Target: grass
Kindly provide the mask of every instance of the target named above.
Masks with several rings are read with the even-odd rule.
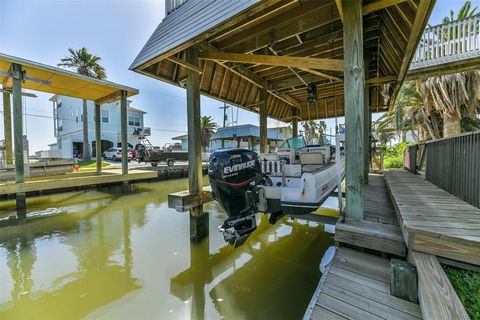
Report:
[[[91,160],[89,161],[82,161],[78,162],[79,167],[82,169],[87,169],[91,168],[95,169],[96,167],[96,162],[95,160]],[[109,163],[105,162],[102,161],[101,164],[102,167],[105,167],[110,165]]]
[[[443,268],[465,308],[469,315],[472,320],[480,320],[480,272],[465,270],[447,266],[444,265]]]

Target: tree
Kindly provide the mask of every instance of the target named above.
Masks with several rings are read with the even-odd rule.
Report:
[[[417,89],[423,100],[427,114],[435,116],[434,112],[441,116],[443,124],[443,136],[448,137],[459,133],[477,125],[476,114],[480,96],[480,71],[468,71],[464,72],[432,77],[425,79],[417,80]],[[473,16],[476,12],[477,7],[472,9],[471,5],[471,1],[466,1],[455,18],[454,12],[450,10],[450,15],[443,18],[442,22],[446,23],[462,19]],[[451,28],[450,37],[456,36],[460,36],[461,32],[472,32],[468,27],[463,30],[458,30],[459,26]],[[462,128],[462,124],[466,125]]]
[[[89,53],[85,47],[80,48],[82,49],[76,50],[69,48],[69,55],[65,56],[58,65],[59,67],[63,67],[74,70],[76,72],[83,75],[103,80],[107,78],[104,67],[99,64],[101,58]],[[88,116],[87,103],[86,99],[83,99],[83,110],[82,114],[83,128],[83,160],[87,161],[91,159],[90,146],[88,140]],[[96,119],[96,121],[100,121],[100,119]]]
[[[310,121],[305,121],[301,124],[304,130],[304,137],[307,143],[310,144],[317,142],[321,143],[322,135],[325,133],[326,129],[326,123],[327,122],[323,121],[318,122],[313,120],[308,120]]]
[[[215,132],[218,127],[217,123],[214,122],[211,116],[203,116],[201,119],[201,143],[203,151],[206,152],[208,145],[209,147],[211,137]]]

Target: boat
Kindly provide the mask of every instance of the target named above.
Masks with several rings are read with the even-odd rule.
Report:
[[[255,213],[262,212],[270,215],[269,220],[273,225],[283,215],[294,216],[308,214],[318,209],[321,205],[335,190],[343,178],[345,170],[345,163],[343,143],[343,134],[338,134],[336,138],[336,145],[326,143],[311,145],[307,145],[303,136],[299,136],[288,139],[278,148],[277,152],[259,155],[253,151],[245,149],[224,149],[213,152],[210,157],[209,166],[209,178],[212,189],[212,197],[219,202],[226,212],[228,217],[220,228],[223,233],[225,241],[234,246],[241,245],[256,228]]]

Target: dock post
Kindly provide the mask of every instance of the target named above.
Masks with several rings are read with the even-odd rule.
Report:
[[[101,164],[102,161],[101,152],[101,105],[96,103],[95,104],[95,146],[96,168],[96,172],[98,176],[101,172],[102,167]]]
[[[370,113],[370,94],[369,85],[365,83],[364,92],[364,150],[364,185],[369,183],[369,174],[370,142],[370,127],[369,123]],[[367,59],[364,60],[365,78],[368,78],[368,61]]]
[[[13,159],[12,150],[13,152],[12,143],[12,135],[11,112],[11,107],[10,94],[4,91],[3,96],[3,102],[4,124],[4,134],[6,153],[6,165],[13,165]]]
[[[188,157],[189,167],[189,193],[196,193],[202,192],[203,185],[202,180],[201,138],[200,85],[199,87],[200,77],[198,72],[187,68],[186,86],[187,104],[188,149],[189,151]],[[194,242],[198,242],[208,236],[209,231],[208,224],[209,223],[208,214],[203,213],[203,204],[199,206],[193,207],[190,211],[190,239]],[[197,47],[191,47],[186,50],[186,59],[188,63],[197,66],[199,65],[199,52]]]
[[[292,137],[297,137],[298,135],[298,118],[294,117],[292,121]],[[294,109],[293,111],[293,115],[296,116],[297,114],[297,109]]]
[[[261,103],[260,106],[260,119],[259,123],[260,127],[260,153],[268,153],[268,149],[267,128],[267,105],[268,93],[266,89],[262,87],[260,94]]]
[[[22,112],[22,103],[21,90],[23,78],[22,66],[18,64],[12,64],[12,73],[13,83],[12,90],[13,112],[14,140],[15,162],[15,179],[16,183],[24,183],[24,157],[23,153],[24,147]],[[16,198],[17,217],[21,219],[26,217],[26,204],[25,193],[17,193]]]
[[[342,0],[344,12],[344,35],[343,39],[344,43],[344,92],[345,100],[346,144],[346,215],[353,218],[363,220],[364,216],[364,201],[363,197],[364,179],[364,109],[358,107],[364,105],[364,89],[365,83],[363,61],[363,27],[362,0]]]
[[[127,130],[127,93],[124,89],[121,92],[121,99],[120,104],[121,114],[120,118],[121,122],[121,139],[122,159],[122,174],[124,175],[128,174],[128,153]]]

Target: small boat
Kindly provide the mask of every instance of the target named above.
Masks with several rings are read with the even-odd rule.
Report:
[[[307,214],[318,209],[321,205],[334,191],[344,176],[345,157],[339,141],[336,145],[327,144],[307,145],[303,136],[299,136],[288,139],[281,145],[276,153],[257,155],[254,151],[243,149],[226,149],[214,151],[210,157],[209,176],[213,198],[219,202],[229,217],[220,228],[227,242],[235,246],[241,245],[256,228],[255,212],[262,212],[270,214],[270,223],[274,223],[283,215],[295,216]],[[342,135],[337,135],[338,141]]]

